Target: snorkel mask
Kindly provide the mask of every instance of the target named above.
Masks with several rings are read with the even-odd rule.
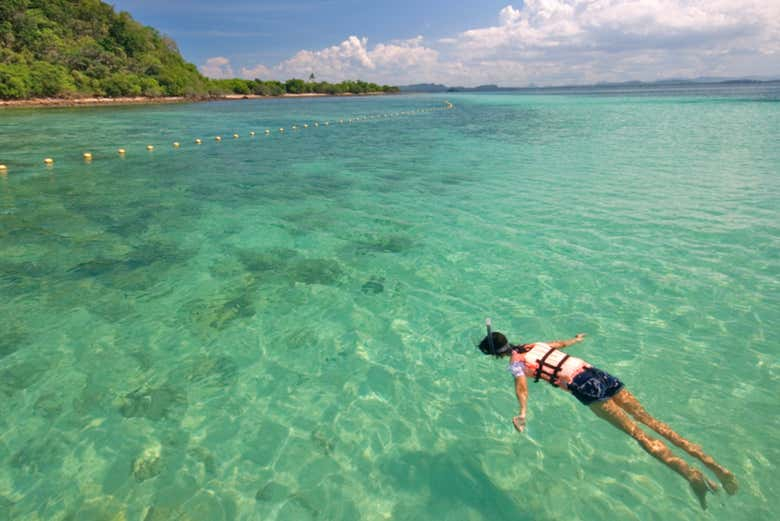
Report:
[[[489,351],[490,352],[485,354],[490,354],[497,357],[502,355],[512,350],[515,346],[508,342],[502,346],[496,347],[493,339],[492,324],[490,318],[486,318],[485,322],[486,326],[487,334],[487,340]]]

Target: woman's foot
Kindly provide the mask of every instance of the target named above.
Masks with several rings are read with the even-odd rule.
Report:
[[[727,470],[722,468],[721,470],[715,472],[718,478],[721,482],[725,491],[730,495],[734,495],[738,489],[738,483],[734,474]]]
[[[695,471],[694,475],[690,481],[690,485],[694,493],[699,500],[702,509],[706,510],[707,506],[706,501],[706,496],[707,492],[713,492],[717,491],[717,484],[710,480],[705,478],[703,474],[699,471]]]

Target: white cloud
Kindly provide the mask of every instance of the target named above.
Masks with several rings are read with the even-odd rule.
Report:
[[[489,83],[508,85],[572,83],[705,75],[780,75],[780,0],[567,0],[525,0],[520,8],[509,4],[498,12],[496,25],[476,28],[443,38],[431,45],[421,36],[407,40],[384,42],[370,47],[366,38],[351,36],[337,45],[318,50],[302,50],[273,67],[258,66],[241,68],[241,76],[283,79],[291,77],[307,77],[313,72],[318,79],[333,81],[358,78],[379,83],[401,84],[423,82],[440,82],[452,85],[470,85]],[[200,70],[216,78],[233,71],[225,58],[211,58]]]
[[[368,40],[353,35],[337,45],[314,51],[301,50],[289,59],[269,68],[263,65],[241,68],[241,76],[245,78],[278,79],[299,78],[307,78],[313,73],[318,80],[339,81],[346,79],[360,79],[382,83],[399,84],[422,81],[433,78],[439,71],[446,69],[448,65],[438,62],[438,51],[425,46],[422,35],[411,39],[376,44],[372,49],[368,44]]]
[[[747,0],[740,2],[713,0],[526,0],[519,10],[510,5],[500,11],[497,25],[469,30],[457,35],[447,51],[469,65],[474,77],[496,77],[495,71],[505,68],[500,84],[542,83],[579,83],[633,79],[649,80],[672,76],[780,74],[780,2],[765,0]]]
[[[770,55],[780,51],[780,2],[765,0],[749,0],[738,2],[718,0],[526,0],[520,10],[507,5],[499,14],[499,25],[466,31],[457,36],[456,51],[466,57],[488,59],[496,55],[521,59],[566,60],[571,58],[594,59],[593,53],[616,54],[634,54],[649,50],[668,50],[675,53],[698,53],[715,49],[726,50],[750,49],[755,53]]]
[[[221,57],[214,57],[207,59],[206,63],[200,66],[199,68],[202,74],[210,78],[231,78],[235,77],[233,71],[229,58],[219,56]]]
[[[521,15],[521,11],[518,9],[514,9],[512,5],[508,5],[499,11],[499,19],[502,25],[507,25],[515,22],[520,19]]]
[[[274,72],[269,68],[261,64],[258,64],[252,67],[242,67],[240,70],[240,78],[253,79],[257,78],[260,79],[270,79],[274,77]]]
[[[345,74],[349,74],[355,71],[370,70],[375,68],[366,47],[367,41],[365,37],[361,39],[355,36],[351,36],[338,45],[315,51],[302,50],[291,58],[279,64],[278,69],[289,72],[296,77],[307,76],[313,72],[318,76],[325,78]]]

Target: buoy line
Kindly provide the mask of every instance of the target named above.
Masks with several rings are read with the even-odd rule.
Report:
[[[454,105],[448,101],[444,101],[445,107],[441,106],[378,114],[358,115],[331,121],[304,123],[300,126],[293,124],[289,127],[291,130],[300,131],[311,128],[328,127],[332,125],[347,125],[357,122],[379,120],[383,118],[409,116],[437,111],[454,109]],[[95,158],[92,151],[83,151],[82,158],[84,163],[92,163]],[[0,163],[0,174],[4,177],[10,172],[9,165]],[[42,160],[46,167],[52,168],[55,162],[54,158],[46,157]],[[115,153],[121,158],[125,158],[127,154],[127,148],[118,148]],[[180,141],[175,141],[170,144],[173,149],[180,149],[182,145]],[[155,144],[146,144],[146,150],[150,153],[155,151]],[[200,138],[195,138],[191,141],[196,145],[202,145],[204,141]],[[272,136],[272,130],[267,128],[262,131],[265,136]],[[216,143],[222,142],[222,138],[219,134],[213,138]],[[285,127],[278,127],[278,134],[285,134]],[[255,130],[250,130],[247,134],[251,137],[257,136]],[[233,140],[239,140],[240,133],[232,133]]]

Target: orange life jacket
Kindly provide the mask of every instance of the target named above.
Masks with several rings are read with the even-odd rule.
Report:
[[[551,347],[545,343],[540,342],[534,344],[533,348],[525,353],[525,362],[526,366],[534,375],[534,381],[537,382],[541,379],[545,380],[555,387],[559,387],[559,382],[563,381],[568,384],[584,368],[589,364],[578,358],[572,357],[560,350]]]

